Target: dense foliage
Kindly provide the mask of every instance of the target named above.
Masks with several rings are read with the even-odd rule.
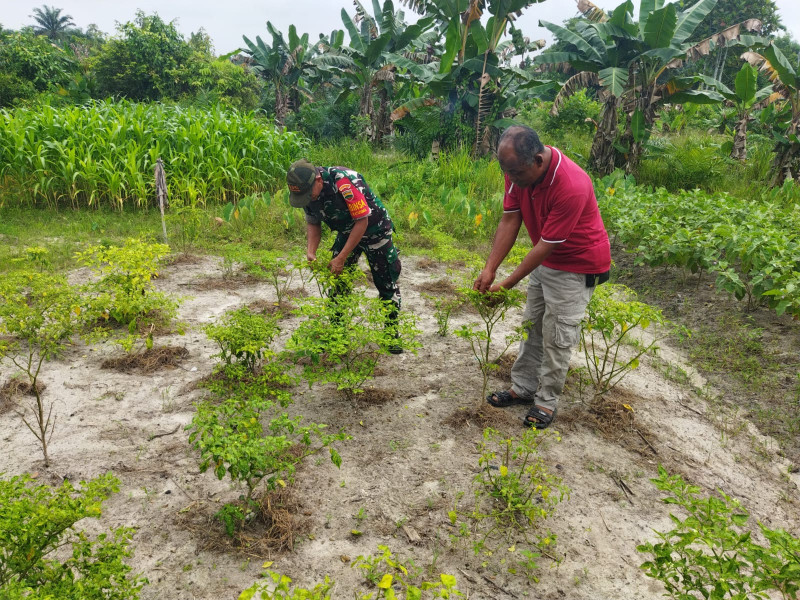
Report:
[[[164,161],[170,197],[179,202],[202,203],[208,200],[232,201],[245,194],[275,189],[284,177],[286,168],[304,149],[303,139],[292,133],[280,132],[249,115],[217,107],[207,110],[108,101],[86,107],[25,109],[0,113],[0,175],[5,182],[0,195],[10,192],[15,200],[54,205],[68,201],[74,207],[116,206],[146,206],[155,201],[154,165],[159,156]]]

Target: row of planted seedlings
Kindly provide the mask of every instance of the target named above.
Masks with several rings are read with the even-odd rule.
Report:
[[[632,178],[612,174],[597,183],[598,200],[604,220],[615,239],[634,255],[635,263],[656,267],[677,267],[685,273],[697,274],[698,282],[704,272],[713,273],[717,287],[746,302],[749,310],[764,304],[781,316],[783,312],[800,318],[800,240],[797,235],[800,225],[797,205],[775,198],[745,203],[724,193],[711,194],[698,190],[671,193],[662,188],[654,190],[636,185]]]
[[[357,268],[332,277],[323,254],[308,267],[319,294],[302,299],[293,313],[301,318],[281,352],[269,349],[278,334],[281,311],[288,308],[289,281],[298,276],[306,284],[305,271],[271,252],[243,252],[234,248],[224,259],[232,276],[235,264],[243,274],[271,283],[276,300],[272,315],[242,307],[224,315],[219,322],[206,327],[206,333],[218,344],[222,361],[206,385],[212,397],[200,403],[190,428],[190,441],[201,453],[201,470],[213,469],[217,477],[242,481],[248,492],[222,507],[215,515],[233,538],[245,533],[263,512],[264,501],[271,491],[290,484],[297,464],[305,455],[327,448],[337,466],[342,458],[331,445],[348,437],[344,431],[323,435],[323,425],[301,426],[300,421],[280,412],[292,401],[287,388],[302,379],[308,382],[333,384],[346,401],[356,401],[373,375],[379,358],[394,344],[413,352],[418,346],[414,316],[403,312],[395,328],[386,328],[387,307],[378,299],[366,297],[360,282],[364,274]],[[474,501],[467,502],[459,492],[448,515],[454,548],[469,546],[484,562],[497,555],[495,567],[525,574],[530,581],[536,581],[537,558],[551,549],[555,539],[548,531],[534,539],[529,536],[569,492],[548,470],[540,451],[545,444],[559,439],[558,432],[529,430],[518,440],[487,428],[480,443],[479,475],[474,478]],[[359,556],[352,565],[362,570],[371,592],[358,597],[438,598],[459,596],[455,577],[444,573],[429,582],[411,557],[401,557],[384,545],[376,556]],[[488,333],[467,324],[459,335],[470,340],[478,356],[489,356],[492,330],[510,309],[520,306],[522,294],[508,291],[488,297],[463,289],[460,302],[472,302],[485,319]],[[243,592],[241,598],[262,597],[330,597],[333,583],[329,578],[312,589],[291,587],[291,579],[267,569],[272,563],[265,563],[264,579]],[[479,359],[485,388],[491,361]],[[520,338],[519,333],[508,338],[506,348]],[[509,540],[521,538],[519,552]],[[510,546],[508,558],[496,551]]]
[[[190,427],[192,443],[201,453],[202,467],[245,484],[248,493],[222,507],[217,516],[231,536],[242,531],[262,513],[257,488],[266,479],[266,491],[291,483],[295,465],[305,456],[328,447],[333,462],[341,460],[331,444],[346,437],[346,433],[325,434],[323,425],[303,425],[282,411],[290,401],[286,387],[293,382],[280,358],[305,361],[302,374],[310,382],[333,381],[346,397],[356,398],[390,339],[368,336],[383,329],[384,308],[353,288],[343,304],[329,297],[332,285],[343,283],[330,278],[323,259],[314,266],[321,296],[307,300],[297,313],[308,317],[294,332],[283,357],[269,349],[277,333],[278,315],[267,316],[239,308],[206,330],[219,345],[223,362],[207,385],[212,397],[201,403]],[[136,598],[146,580],[124,564],[133,532],[123,527],[91,540],[73,527],[82,518],[99,516],[102,502],[118,488],[118,481],[109,474],[75,488],[67,482],[57,489],[35,483],[26,476],[0,480],[4,510],[0,525],[4,539],[14,540],[0,561],[0,582],[13,598],[24,598],[33,588],[69,598],[79,585],[82,598],[105,598],[112,589],[118,598]],[[33,268],[4,281],[3,354],[33,376],[61,347],[43,345],[85,328],[53,327],[58,315],[93,317],[92,337],[113,335],[126,350],[151,347],[156,317],[163,326],[175,313],[177,302],[155,292],[150,281],[166,248],[131,240],[121,248],[98,247],[87,250],[80,258],[95,267],[98,280],[80,291]],[[680,505],[689,516],[682,520],[674,515],[675,530],[657,534],[661,542],[643,544],[638,550],[653,556],[641,566],[674,594],[695,592],[717,598],[777,589],[785,599],[797,593],[800,541],[787,532],[759,526],[767,545],[749,539],[746,510],[724,494],[702,498],[698,489],[661,470],[655,483],[670,494],[664,502]],[[540,531],[539,525],[569,492],[548,470],[539,450],[560,436],[555,432],[530,430],[518,440],[488,428],[483,435],[471,503],[458,494],[449,513],[453,545],[467,545],[488,564],[536,580],[537,559],[544,555],[559,562],[552,533]],[[606,285],[597,289],[583,325],[584,352],[589,365],[586,341],[598,331],[602,339],[592,342],[595,371],[595,399],[605,391],[615,375],[636,367],[640,355],[653,349],[656,340],[632,342],[633,353],[619,360],[620,345],[631,331],[659,321],[661,315],[632,300],[624,287]],[[355,559],[372,591],[362,597],[452,597],[460,594],[450,574],[428,582],[411,558],[398,557],[388,547],[379,547],[379,555]],[[471,303],[484,324],[463,326],[456,332],[471,343],[485,381],[497,362],[488,360],[494,329],[510,308],[518,308],[522,297],[511,291],[485,296],[464,287],[456,300],[434,302],[441,335],[447,333],[447,319],[460,303]],[[311,590],[291,587],[291,579],[268,570],[263,579],[241,594],[243,598],[331,597],[332,582],[328,579]],[[281,258],[266,255],[245,260],[245,271],[285,286],[294,268]],[[49,414],[39,393],[35,395],[33,434],[51,433]],[[339,327],[348,332],[367,329],[349,351],[347,340],[334,332],[327,343],[319,339]],[[413,350],[415,330],[410,318],[401,326],[401,343]],[[27,260],[42,268],[47,258],[39,249],[28,249]],[[55,549],[69,543],[73,548],[73,559],[55,560]],[[341,304],[353,305],[354,297],[363,310],[347,312]],[[730,582],[720,591],[717,575],[724,573]],[[29,322],[30,339],[24,341],[21,323]],[[506,348],[523,334],[518,329],[506,341]],[[731,564],[738,566],[738,577],[730,577]],[[28,536],[13,535],[22,526]],[[26,359],[23,347],[35,349]]]
[[[111,339],[129,353],[152,348],[155,334],[171,328],[181,330],[174,321],[179,301],[156,290],[151,279],[158,274],[158,261],[169,252],[168,246],[131,238],[121,246],[90,246],[76,257],[92,271],[93,280],[85,284],[70,284],[65,276],[50,272],[47,251],[39,247],[26,248],[13,262],[12,269],[0,279],[0,358],[18,370],[3,388],[11,396],[19,395],[31,399],[14,405],[15,411],[39,443],[46,468],[51,463],[50,440],[57,430],[58,418],[50,392],[45,390],[39,378],[48,360],[58,357],[78,336],[88,343]],[[123,526],[90,537],[78,523],[85,518],[100,518],[104,501],[119,490],[119,480],[110,473],[73,485],[69,480],[54,488],[34,480],[27,474],[6,477],[0,472],[0,589],[4,598],[64,598],[136,600],[147,581],[141,574],[134,574],[124,560],[132,555],[131,542],[134,530]]]

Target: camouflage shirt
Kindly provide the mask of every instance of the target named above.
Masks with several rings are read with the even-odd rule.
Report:
[[[372,192],[361,174],[353,170],[338,166],[318,168],[323,181],[323,188],[317,200],[313,200],[304,208],[306,222],[313,225],[323,222],[332,230],[340,233],[349,234],[356,220],[367,217],[368,223],[364,238],[382,238],[392,233],[393,225],[387,210],[376,195]]]

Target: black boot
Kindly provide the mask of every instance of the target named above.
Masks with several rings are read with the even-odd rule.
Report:
[[[396,355],[402,354],[404,351],[401,342],[398,329],[399,318],[398,309],[394,307],[388,312],[385,323],[385,329],[387,332],[391,332],[393,341],[386,348],[389,353]]]

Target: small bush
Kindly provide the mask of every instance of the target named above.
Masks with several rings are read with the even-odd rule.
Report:
[[[216,355],[222,359],[227,366],[236,363],[241,364],[253,373],[262,363],[266,359],[272,357],[275,353],[270,350],[270,345],[280,330],[276,323],[279,316],[268,316],[251,312],[249,308],[244,307],[226,313],[218,323],[205,326],[204,331],[220,348],[220,353]]]
[[[78,490],[67,480],[58,488],[37,484],[27,475],[0,480],[0,589],[5,600],[20,600],[33,597],[45,599],[54,598],[90,600],[136,600],[147,580],[131,573],[131,569],[123,560],[132,555],[129,546],[134,529],[121,527],[99,535],[94,539],[75,527],[83,518],[100,518],[102,503],[113,493],[117,492],[119,482],[111,473],[87,482],[82,482]],[[66,546],[72,552],[63,552]]]
[[[100,326],[97,330],[112,333],[103,326],[103,322],[128,328],[128,335],[117,339],[126,351],[132,350],[136,340],[143,336],[148,348],[152,348],[154,328],[169,325],[177,314],[178,302],[161,292],[156,291],[152,279],[157,276],[161,259],[170,252],[167,245],[131,238],[121,246],[92,246],[77,254],[78,261],[90,267],[99,278],[96,282],[87,285],[86,291],[90,298],[89,307]]]
[[[769,545],[764,546],[753,540],[751,532],[746,527],[749,515],[739,502],[720,491],[718,496],[700,497],[700,488],[685,482],[680,475],[670,476],[663,467],[659,467],[659,477],[651,480],[657,488],[667,493],[664,503],[679,507],[689,515],[684,518],[669,513],[675,528],[667,532],[655,532],[659,540],[655,544],[650,542],[637,546],[638,551],[652,557],[640,566],[647,575],[662,582],[672,598],[705,598],[713,600],[778,597],[766,592],[777,592],[785,600],[796,598],[800,587],[800,541],[782,529],[772,530],[759,523],[760,530]]]

